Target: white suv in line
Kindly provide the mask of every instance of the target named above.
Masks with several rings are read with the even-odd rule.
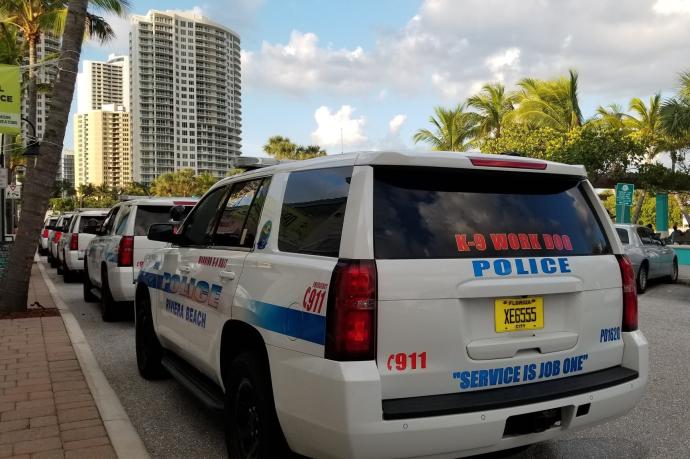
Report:
[[[459,457],[518,447],[552,438],[566,431],[599,423],[627,413],[641,398],[648,380],[648,343],[638,327],[634,273],[614,229],[582,167],[505,156],[438,152],[421,153],[363,152],[281,164],[221,180],[200,201],[177,230],[170,224],[152,225],[148,238],[173,244],[146,256],[136,289],[135,316],[137,364],[142,377],[152,379],[172,374],[209,406],[224,411],[227,443],[232,457],[282,457],[287,450],[314,457]]]
[[[49,232],[48,237],[48,261],[51,267],[58,268],[58,245],[62,237],[64,231],[66,231],[72,218],[73,213],[66,213],[59,216],[55,224]]]
[[[128,312],[127,303],[131,304],[134,298],[136,280],[146,254],[157,248],[164,247],[164,243],[148,240],[146,234],[152,224],[171,221],[171,210],[176,207],[181,219],[184,209],[191,209],[197,200],[193,198],[174,198],[141,198],[121,202],[111,208],[102,224],[95,232],[98,235],[89,242],[85,252],[83,265],[85,273],[84,278],[83,295],[85,301],[94,302],[100,300],[103,321],[112,321]]]
[[[58,273],[63,275],[64,281],[68,283],[77,280],[78,276],[83,272],[85,250],[88,244],[96,235],[84,231],[85,229],[96,228],[102,224],[109,209],[77,209],[68,227],[61,237],[57,247],[58,257]]]
[[[57,216],[52,216],[45,219],[44,223],[44,227],[41,233],[39,240],[39,247],[38,249],[39,255],[47,255],[49,252],[49,237],[52,227],[56,224],[59,217]]]

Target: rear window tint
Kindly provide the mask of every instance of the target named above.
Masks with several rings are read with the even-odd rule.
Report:
[[[173,206],[165,206],[139,205],[137,207],[134,225],[134,236],[146,236],[149,228],[152,224],[167,223],[170,221],[170,211]]]
[[[544,174],[433,168],[377,166],[374,175],[374,241],[376,258],[387,259],[461,258],[523,256],[592,255],[610,253],[610,246],[588,200],[582,191],[581,178]]]
[[[629,235],[627,230],[622,228],[616,228],[616,231],[620,239],[623,244],[629,244]]]
[[[101,216],[81,216],[79,220],[79,227],[78,232],[82,232],[86,226],[100,226],[105,219],[105,215]]]
[[[289,175],[282,208],[278,241],[279,251],[338,257],[345,210],[353,167],[338,167],[333,168],[294,172]]]
[[[47,227],[56,225],[58,218],[51,218],[46,222],[45,226],[47,229]]]

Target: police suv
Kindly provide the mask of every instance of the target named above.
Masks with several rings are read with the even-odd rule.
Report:
[[[623,415],[640,400],[648,379],[648,343],[638,327],[634,273],[614,229],[582,167],[507,156],[434,152],[427,153],[363,152],[281,164],[221,180],[199,202],[178,229],[171,224],[152,225],[147,237],[171,244],[146,256],[136,290],[136,353],[139,372],[149,380],[171,374],[209,406],[224,410],[228,451],[232,457],[282,457],[288,449],[310,457],[458,457],[523,446]]]

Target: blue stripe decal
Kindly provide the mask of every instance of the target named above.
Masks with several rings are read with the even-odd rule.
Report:
[[[259,327],[275,332],[321,345],[325,345],[325,336],[326,320],[325,316],[309,313],[299,309],[292,309],[278,305],[251,300],[249,306],[248,322]]]
[[[254,300],[250,300],[247,310],[247,322],[254,325],[274,332],[321,345],[325,345],[326,317],[321,315],[309,313],[300,309],[292,309],[282,306]],[[140,270],[137,282],[142,282],[151,288],[163,291],[163,275]]]

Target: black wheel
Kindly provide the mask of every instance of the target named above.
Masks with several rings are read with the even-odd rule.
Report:
[[[673,264],[672,273],[671,275],[667,277],[667,282],[670,283],[676,283],[678,279],[679,273],[678,263],[677,258],[673,258]]]
[[[637,293],[640,294],[644,293],[646,290],[648,282],[648,268],[646,264],[643,264],[640,268],[638,272],[637,281]]]
[[[225,402],[225,417],[226,443],[229,457],[241,459],[253,459],[286,457],[290,454],[281,430],[275,410],[267,363],[258,352],[245,352],[236,357],[231,366],[227,380]]]
[[[163,350],[160,344],[154,330],[151,311],[150,299],[148,292],[137,295],[135,310],[135,344],[137,364],[140,375],[147,380],[154,380],[161,379],[167,376],[167,372],[161,364],[163,354]]]
[[[108,277],[106,269],[103,269],[101,275],[101,310],[102,320],[106,322],[111,322],[117,320],[117,304],[113,298],[109,288]]]
[[[77,273],[74,271],[70,270],[66,263],[66,261],[63,261],[62,268],[63,279],[65,283],[70,283],[75,282],[77,277]]]
[[[57,274],[61,275],[64,273],[63,268],[63,262],[60,262],[59,257],[56,261]]]
[[[86,259],[85,261],[84,277],[83,286],[83,297],[85,302],[96,302],[100,299],[93,294],[92,290],[94,287],[90,279]]]
[[[50,251],[47,257],[49,264],[51,268],[55,268],[56,266],[55,260]]]

